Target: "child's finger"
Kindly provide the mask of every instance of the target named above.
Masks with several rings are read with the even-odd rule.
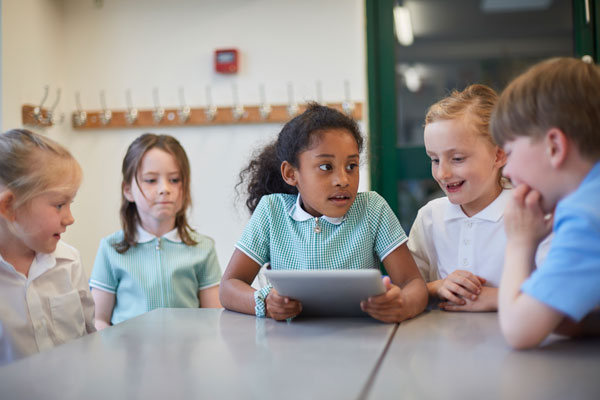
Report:
[[[368,298],[367,301],[371,304],[377,305],[389,303],[397,301],[401,296],[401,290],[397,285],[390,284],[390,286],[386,292],[379,295]]]
[[[441,292],[441,297],[446,299],[457,304],[464,304],[465,300],[457,296],[457,295],[447,288],[443,288]]]
[[[480,293],[481,289],[470,280],[466,278],[458,276],[455,276],[443,286],[461,296],[468,297],[470,298]]]
[[[466,303],[463,305],[456,304],[452,302],[441,302],[443,303],[439,303],[440,310],[441,309],[445,311],[467,311],[466,307]]]

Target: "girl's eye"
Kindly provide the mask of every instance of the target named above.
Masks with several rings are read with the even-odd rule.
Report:
[[[147,183],[151,184],[156,182],[156,179],[144,179],[144,182]]]
[[[319,167],[320,170],[324,171],[328,171],[332,169],[331,165],[329,164],[321,164]]]
[[[431,163],[434,164],[438,164],[439,162],[439,160],[437,159],[431,159]]]
[[[461,162],[465,160],[465,157],[455,157],[454,156],[453,161],[457,162]]]
[[[350,164],[345,168],[349,171],[353,171],[356,167],[357,168],[358,165],[354,163]]]
[[[56,204],[56,208],[59,210],[61,210],[64,205],[64,203],[62,203],[57,205]]]
[[[181,178],[172,178],[171,181],[173,183],[179,183],[181,182]]]

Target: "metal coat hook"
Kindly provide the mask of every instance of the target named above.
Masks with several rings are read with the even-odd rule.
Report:
[[[100,120],[102,124],[102,125],[106,126],[107,125],[111,122],[112,118],[112,111],[108,109],[107,109],[105,97],[105,91],[103,90],[101,91],[100,92],[100,99],[102,110],[100,114]]]
[[[206,86],[206,91],[205,89],[206,95],[207,105],[205,110],[204,111],[206,118],[207,121],[211,121],[215,118],[218,111],[217,107],[213,105],[210,86]]]
[[[73,120],[74,124],[76,127],[80,127],[86,124],[87,120],[87,114],[86,112],[82,110],[80,98],[80,93],[78,90],[75,94],[76,103],[77,111],[73,116]]]
[[[180,99],[181,107],[177,112],[181,124],[184,124],[189,120],[191,112],[191,108],[186,104],[185,98],[184,91],[183,87],[179,87],[179,95]]]
[[[43,114],[43,106],[45,102],[47,99],[49,92],[49,85],[45,85],[44,88],[44,93],[43,97],[38,106],[36,106],[33,110],[33,115],[35,120],[39,123],[46,124],[47,120],[44,119]]]
[[[348,80],[344,80],[345,94],[345,99],[343,103],[342,104],[342,108],[345,114],[349,116],[352,116],[353,112],[354,112],[355,106],[354,102],[352,102],[350,94],[350,84]]]
[[[153,90],[153,95],[155,107],[152,113],[154,123],[159,124],[162,120],[164,116],[165,112],[164,108],[160,107],[159,90],[156,86]]]
[[[51,107],[47,112],[47,116],[45,119],[41,118],[41,122],[52,125],[52,124],[56,124],[61,123],[64,119],[64,114],[62,114],[57,118],[59,119],[56,118],[54,113],[57,106],[60,100],[61,94],[61,89],[57,87],[57,91],[56,99],[52,106]]]
[[[259,88],[260,92],[260,100],[261,102],[259,108],[259,112],[261,119],[265,120],[268,119],[272,111],[272,109],[271,105],[267,103],[266,99],[265,88],[264,84],[261,84]]]
[[[233,103],[234,105],[232,109],[232,114],[234,121],[238,121],[246,115],[246,113],[243,106],[239,102],[237,86],[238,85],[234,84],[232,86],[233,99]]]
[[[289,82],[287,87],[288,93],[288,101],[287,112],[290,117],[294,116],[298,113],[299,109],[298,105],[295,101],[294,97],[293,86],[291,82]]]
[[[134,124],[137,120],[138,116],[138,111],[137,109],[133,107],[132,103],[131,94],[131,90],[127,89],[126,93],[127,107],[127,111],[125,115],[126,122],[130,125]]]

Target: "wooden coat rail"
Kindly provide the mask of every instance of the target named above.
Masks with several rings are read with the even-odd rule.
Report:
[[[244,106],[244,112],[238,120],[234,116],[235,107],[219,107],[213,119],[209,120],[205,108],[191,108],[189,116],[186,122],[181,121],[178,113],[182,108],[172,108],[164,109],[164,117],[157,123],[154,118],[154,109],[138,109],[137,118],[131,125],[126,118],[128,110],[111,110],[112,116],[110,122],[103,124],[101,119],[102,111],[85,111],[86,115],[85,123],[80,126],[76,121],[80,112],[72,112],[72,121],[74,129],[96,129],[119,128],[174,126],[214,125],[235,124],[272,123],[286,122],[292,118],[289,114],[287,105],[271,105],[271,110],[267,118],[262,118],[259,106]],[[354,103],[352,117],[357,120],[362,119],[362,103]],[[344,112],[342,103],[332,103],[326,105]],[[306,108],[306,104],[298,104],[298,111],[296,115],[303,112]]]
[[[48,118],[49,114],[48,109],[44,108],[39,108],[38,106],[27,104],[22,105],[22,121],[24,125],[48,127],[53,125],[53,122]],[[39,113],[36,117],[36,107]]]

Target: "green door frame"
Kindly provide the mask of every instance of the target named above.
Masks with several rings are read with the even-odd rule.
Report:
[[[370,177],[371,189],[376,191],[384,197],[394,211],[398,211],[397,168],[397,156],[396,111],[397,101],[395,71],[395,45],[393,13],[394,0],[366,0],[367,62],[368,89],[369,141]]]
[[[600,0],[573,0],[573,18],[575,38],[575,57],[582,57],[586,55],[591,56],[597,64],[600,56]]]
[[[371,189],[380,193],[398,215],[398,179],[423,179],[431,177],[429,163],[422,146],[397,148],[397,117],[395,43],[393,14],[394,0],[365,0],[366,19],[367,66],[368,88],[369,152]],[[573,0],[574,44],[575,56],[591,55],[598,64],[600,53],[600,0]],[[589,21],[586,17],[586,2],[588,7]]]

